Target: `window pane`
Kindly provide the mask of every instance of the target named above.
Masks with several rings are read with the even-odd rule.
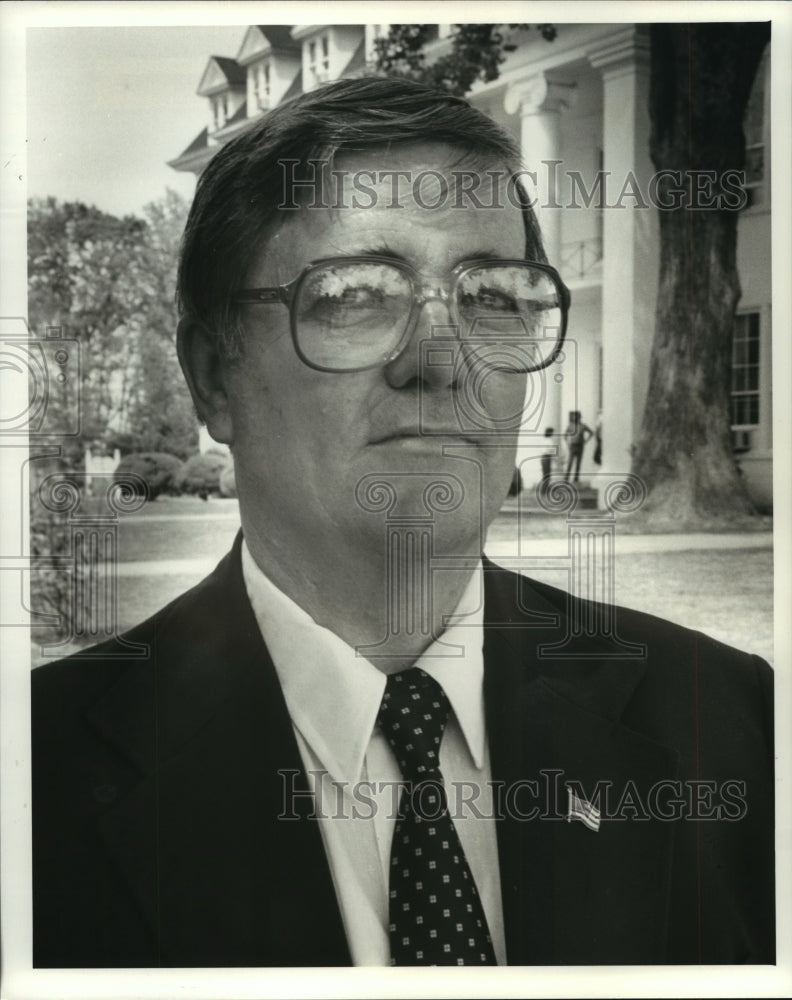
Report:
[[[733,426],[754,426],[758,423],[759,413],[760,314],[755,312],[738,315],[735,319],[735,325],[732,346],[731,387],[731,420]]]

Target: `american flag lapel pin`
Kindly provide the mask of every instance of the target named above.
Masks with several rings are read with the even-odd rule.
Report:
[[[570,786],[566,786],[568,793],[568,809],[567,822],[571,822],[573,819],[581,821],[590,829],[596,832],[599,830],[601,818],[600,811],[592,804],[585,799],[579,796]]]

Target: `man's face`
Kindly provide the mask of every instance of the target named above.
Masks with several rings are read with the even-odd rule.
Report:
[[[364,371],[341,373],[313,370],[299,359],[292,343],[288,308],[280,304],[245,307],[243,357],[231,365],[227,379],[237,485],[244,529],[250,543],[265,542],[271,552],[296,553],[331,551],[341,545],[358,554],[384,551],[383,514],[375,515],[361,495],[373,474],[394,486],[401,515],[426,515],[424,500],[427,483],[450,475],[465,498],[455,510],[438,516],[438,529],[449,552],[478,552],[484,531],[500,507],[512,476],[517,427],[525,391],[525,375],[503,372],[471,373],[456,341],[437,342],[457,364],[425,364],[427,340],[441,332],[447,339],[451,320],[446,303],[431,299],[422,306],[415,330],[402,353],[388,363]],[[499,199],[491,196],[491,177],[479,188],[480,201],[506,207],[454,207],[453,186],[443,208],[428,210],[441,197],[428,178],[414,199],[411,181],[402,181],[400,206],[393,207],[393,180],[365,181],[377,194],[362,196],[354,186],[355,171],[446,171],[459,161],[459,152],[441,144],[424,143],[337,157],[336,169],[344,171],[345,195],[337,207],[291,211],[247,275],[247,287],[267,287],[292,281],[312,260],[353,255],[384,255],[407,263],[433,285],[462,261],[480,258],[523,258],[525,237],[522,215],[501,190]]]

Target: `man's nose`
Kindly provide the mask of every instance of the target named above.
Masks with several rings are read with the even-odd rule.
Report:
[[[385,376],[390,385],[396,388],[405,388],[414,382],[435,388],[442,388],[452,385],[454,381],[455,360],[459,341],[459,331],[453,323],[447,301],[439,296],[426,297],[418,309],[408,341],[402,352],[385,366]],[[450,359],[450,363],[442,363],[443,358]]]

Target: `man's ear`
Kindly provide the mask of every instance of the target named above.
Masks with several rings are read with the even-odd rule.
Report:
[[[233,445],[233,424],[227,389],[227,378],[228,362],[223,354],[220,341],[203,323],[187,314],[180,320],[177,330],[177,347],[180,364],[191,393],[197,413],[206,425],[211,436],[216,442]]]

